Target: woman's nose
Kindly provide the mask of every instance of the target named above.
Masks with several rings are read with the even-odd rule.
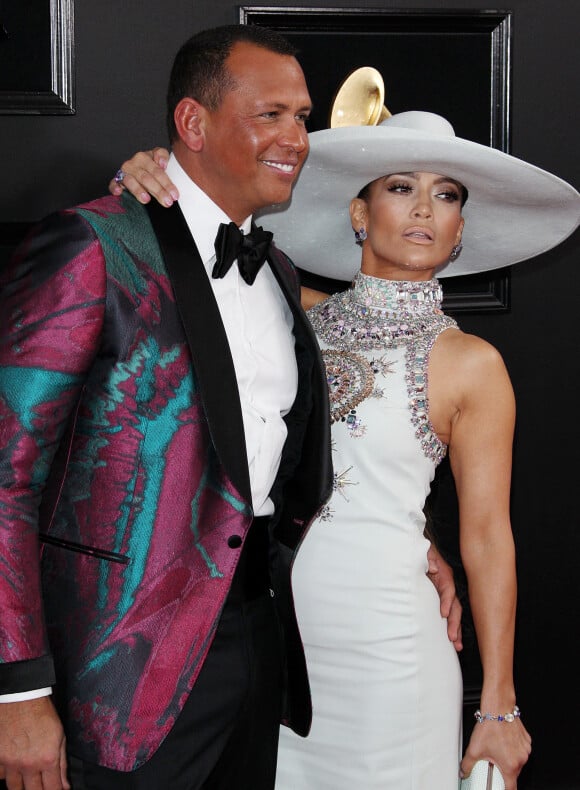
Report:
[[[423,199],[419,199],[413,207],[412,214],[413,216],[422,217],[428,217],[432,216],[432,210],[431,205],[428,200]]]

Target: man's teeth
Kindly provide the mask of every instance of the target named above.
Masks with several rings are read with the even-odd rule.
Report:
[[[293,172],[294,168],[294,165],[280,163],[266,160],[266,165],[273,167],[282,171],[282,172],[289,173]]]

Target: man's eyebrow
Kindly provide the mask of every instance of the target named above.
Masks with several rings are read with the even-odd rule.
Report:
[[[290,105],[286,103],[282,102],[276,102],[260,101],[258,105],[260,109],[267,108],[277,109],[282,110],[286,110],[290,109]],[[297,109],[297,112],[311,112],[313,108],[313,104],[307,104]]]

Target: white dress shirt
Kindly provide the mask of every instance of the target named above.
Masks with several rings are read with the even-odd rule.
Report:
[[[267,262],[262,266],[252,286],[247,285],[240,275],[237,265],[233,265],[223,279],[212,279],[211,274],[215,260],[214,242],[220,223],[229,223],[230,219],[187,175],[172,154],[168,164],[167,173],[180,192],[179,204],[196,244],[210,280],[231,350],[240,397],[246,443],[253,511],[255,516],[271,515],[274,508],[269,494],[277,473],[287,432],[283,417],[288,413],[296,397],[298,376],[294,347],[292,314]],[[0,695],[0,703],[22,701],[51,694],[51,688],[11,694]],[[252,217],[248,217],[240,227],[245,234],[250,231]]]
[[[210,280],[231,350],[240,397],[246,442],[253,509],[256,517],[273,513],[273,505],[268,495],[277,473],[287,432],[283,418],[291,408],[297,393],[297,369],[292,331],[293,319],[290,309],[267,262],[260,270],[253,285],[249,286],[241,277],[238,267],[234,264],[223,279],[213,279],[211,274],[215,260],[214,242],[220,223],[230,223],[230,219],[186,174],[172,154],[166,171],[180,192],[179,204],[196,244]],[[250,232],[251,220],[249,216],[240,227],[244,233]]]

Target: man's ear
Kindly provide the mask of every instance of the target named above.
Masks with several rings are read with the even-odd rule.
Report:
[[[350,207],[350,217],[353,230],[359,231],[362,226],[366,228],[367,220],[367,205],[366,201],[360,198],[355,198],[351,200]]]
[[[204,143],[205,121],[206,110],[199,102],[192,98],[186,97],[181,100],[176,106],[174,114],[174,121],[179,137],[190,151],[197,152],[201,151]]]

